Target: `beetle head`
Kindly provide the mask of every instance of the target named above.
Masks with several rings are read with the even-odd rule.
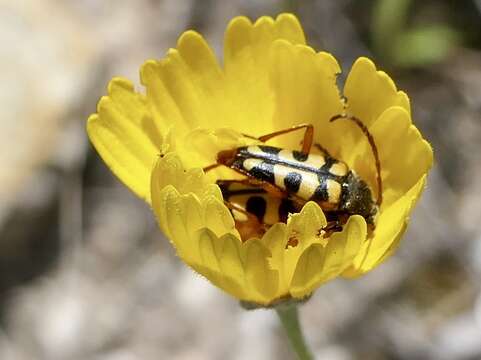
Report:
[[[357,214],[363,216],[368,224],[373,225],[375,217],[378,211],[378,207],[376,203],[373,199],[371,191],[368,186],[357,174],[350,170],[343,185],[342,197],[340,206],[340,210],[352,214]]]

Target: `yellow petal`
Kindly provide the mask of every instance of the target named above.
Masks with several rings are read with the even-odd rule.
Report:
[[[155,156],[159,153],[158,144],[154,145],[153,139],[160,141],[158,134],[153,133],[147,124],[152,122],[151,116],[141,95],[135,93],[132,84],[125,79],[115,78],[110,82],[108,90],[109,95],[101,99],[98,105],[97,114],[92,115],[88,120],[87,129],[90,139],[100,155],[115,175],[136,194],[150,203],[150,172],[155,160]]]
[[[321,229],[325,227],[327,223],[324,213],[319,206],[314,202],[310,201],[304,205],[300,213],[291,215],[287,224],[287,231],[291,236],[295,236],[301,246],[308,245],[313,241],[320,241],[318,235]]]
[[[367,58],[362,57],[357,59],[347,77],[343,92],[347,102],[345,112],[349,115],[354,116],[361,120],[364,125],[369,128],[386,109],[394,106],[403,107],[410,115],[410,104],[407,95],[403,92],[397,90],[395,85],[391,78],[383,71],[377,71],[375,65]],[[335,142],[334,146],[328,147],[332,155],[346,162],[351,168],[355,159],[359,161],[359,157],[353,150],[359,143],[363,144],[366,143],[366,138],[362,131],[351,121],[343,120],[338,120],[326,126],[330,137]],[[368,158],[360,161],[372,163],[372,157],[370,153]],[[357,171],[362,172],[358,169],[354,167]],[[379,141],[376,137],[375,141]]]
[[[388,206],[402,196],[418,182],[420,178],[428,172],[433,162],[433,154],[432,149],[428,142],[424,140],[415,126],[411,124],[409,113],[402,107],[392,107],[383,112],[377,120],[372,123],[369,130],[375,139],[379,154],[384,191],[383,196],[383,206]],[[357,157],[352,167],[358,170],[365,179],[370,177],[371,182],[374,182],[375,169],[371,149],[368,143],[364,141],[359,143],[353,152]]]
[[[344,95],[347,99],[347,109],[348,113],[357,117],[368,127],[374,121],[388,108],[394,106],[398,106],[403,107],[410,115],[410,107],[409,100],[405,93],[398,91],[392,79],[383,71],[377,71],[375,65],[367,58],[361,57],[354,63],[350,72],[347,77],[344,89]]]
[[[343,276],[348,277],[356,277],[374,268],[383,260],[387,258],[386,253],[391,254],[405,230],[407,225],[409,214],[413,207],[417,201],[425,186],[426,176],[423,176],[405,195],[387,208],[382,211],[378,219],[374,236],[363,243],[359,252],[354,260],[352,267],[346,270]]]
[[[220,243],[217,236],[213,232],[208,229],[200,229],[197,235],[200,259],[199,263],[201,264],[206,268],[210,269],[212,272],[221,273],[219,261],[220,251]],[[208,277],[208,274],[202,274],[204,275]]]
[[[279,15],[276,19],[276,30],[278,38],[285,39],[293,44],[305,44],[305,36],[301,25],[299,21],[295,15],[288,13],[284,13]]]
[[[322,267],[326,259],[327,253],[322,245],[318,244],[313,244],[306,249],[299,258],[292,281],[290,292],[293,297],[298,298],[302,298],[308,296],[321,280],[319,279],[322,272]]]
[[[181,35],[178,41],[177,46],[178,51],[181,58],[185,63],[189,70],[189,73],[192,77],[198,87],[208,95],[211,93],[215,93],[218,91],[217,84],[222,81],[222,72],[214,53],[203,37],[195,31],[187,31]]]
[[[238,253],[235,244],[231,242],[226,246],[226,239],[218,237],[208,229],[204,228],[198,232],[197,243],[199,247],[200,258],[200,262],[196,264],[189,264],[197,271],[204,276],[215,285],[235,297],[241,299],[245,299],[244,272],[239,262],[235,258]],[[222,260],[222,256],[227,256],[228,260]],[[232,263],[230,266],[226,263]],[[233,245],[233,248],[228,245]]]
[[[195,152],[202,155],[204,163],[197,165],[208,166],[217,162],[217,154],[221,151],[228,149],[234,149],[252,143],[252,139],[247,138],[237,131],[230,128],[216,128],[218,129],[197,128],[189,133],[185,139],[185,143]],[[236,175],[233,171],[224,166],[212,170],[208,174],[213,181],[220,178],[229,179],[233,179]]]
[[[327,254],[325,263],[322,269],[322,274],[320,277],[323,282],[327,281],[337,276],[349,266],[350,266],[360,250],[360,246],[365,242],[367,234],[367,227],[364,217],[357,215],[353,215],[348,220],[342,231],[334,233],[329,239],[326,249]]]
[[[270,269],[268,263],[269,251],[256,239],[250,240],[246,243],[242,243],[235,237],[228,234],[218,238],[210,229],[203,229],[198,232],[198,241],[200,260],[197,264],[190,264],[193,268],[223,290],[232,295],[242,300],[268,305],[277,295],[278,281],[277,271]]]
[[[237,234],[235,226],[234,220],[230,212],[224,204],[222,200],[220,200],[213,196],[209,196],[203,199],[202,204],[204,208],[204,217],[205,219],[204,226],[208,228],[218,236],[221,236],[227,233]]]
[[[152,191],[152,204],[161,228],[169,238],[184,262],[232,295],[245,300],[267,303],[277,289],[277,279],[275,271],[268,268],[269,251],[261,245],[250,242],[248,247],[243,245],[235,228],[232,216],[224,204],[218,186],[206,182],[203,173],[198,169],[184,170],[181,161],[175,153],[170,153],[159,159],[152,173],[151,185]],[[266,281],[270,282],[266,288]]]
[[[303,298],[307,296],[321,284],[328,281],[337,276],[350,266],[366,237],[366,224],[364,218],[356,215],[350,217],[342,232],[333,234],[329,239],[327,246],[323,246],[319,244],[314,244],[310,246],[302,253],[297,264],[292,280],[290,292],[293,297],[298,298]]]
[[[164,83],[162,75],[162,60],[158,61],[154,60],[149,60],[140,68],[140,76],[142,84],[145,86],[146,90],[148,105],[155,119],[155,125],[160,133],[163,134],[167,132],[170,127],[175,127],[175,131],[179,134],[186,133],[189,129],[188,125],[184,119],[178,105],[170,94],[168,89]]]
[[[221,247],[221,250],[219,258],[219,267],[225,279],[224,287],[229,286],[226,290],[229,291],[234,291],[234,289],[230,289],[231,286],[239,287],[244,294],[246,290],[246,283],[245,272],[241,257],[241,252],[240,248],[242,244],[239,239],[231,235],[226,235],[218,239]]]
[[[269,50],[273,42],[277,39],[282,39],[297,44],[304,44],[305,40],[302,29],[296,17],[290,14],[282,14],[275,20],[269,17],[261,17],[253,24],[245,17],[236,17],[229,24],[225,33],[224,64],[227,86],[227,97],[231,99],[231,122],[230,126],[242,132],[258,136],[273,131],[272,120],[274,105],[273,93],[269,81]]]
[[[383,185],[385,189],[383,196],[384,200],[383,204],[387,206],[400,197],[408,192],[429,170],[433,163],[433,152],[431,147],[427,141],[423,139],[417,128],[411,124],[409,115],[403,108],[396,107],[386,110],[373,124],[370,129],[371,132],[376,139],[381,161]],[[396,127],[396,131],[392,131],[394,124]]]
[[[300,257],[304,250],[314,244],[319,244],[324,247],[327,241],[322,236],[321,231],[327,224],[324,214],[318,205],[313,202],[308,202],[302,209],[300,213],[291,215],[288,220],[287,226],[285,230],[285,237],[279,240],[278,247],[273,249],[273,256],[278,256],[273,259],[272,265],[276,264],[281,276],[280,283],[288,287],[291,282],[295,269]],[[280,251],[284,251],[282,256],[276,255]]]
[[[201,35],[193,31],[187,31],[179,38],[176,49],[170,49],[166,58],[159,61],[150,60],[144,64],[141,70],[141,79],[147,90],[147,98],[152,105],[156,120],[165,125],[173,125],[179,128],[178,136],[183,136],[190,130],[198,126],[207,126],[215,120],[222,122],[223,116],[222,112],[223,76],[214,54]]]
[[[213,184],[209,183],[202,170],[196,168],[185,170],[181,161],[175,153],[169,153],[159,158],[152,172],[151,179],[152,205],[162,229],[175,244],[184,240],[181,235],[175,236],[169,224],[173,221],[168,219],[169,213],[174,212],[183,216],[186,227],[190,229],[190,234],[202,227],[208,227],[219,236],[229,233],[238,236],[231,214],[223,203],[222,195],[218,186]],[[169,196],[170,202],[165,199]],[[180,229],[181,234],[184,229]]]
[[[255,298],[259,299],[260,298],[264,300],[261,303],[267,304],[277,296],[279,284],[279,275],[277,271],[270,268],[268,260],[271,256],[270,251],[257,239],[252,239],[244,244],[245,250],[245,258],[246,280],[252,293],[255,294]]]
[[[282,223],[278,223],[271,226],[262,238],[262,242],[269,249],[271,256],[269,260],[270,268],[277,270],[279,278],[279,292],[286,295],[288,292],[290,280],[290,275],[292,272],[285,269],[285,261],[286,245],[288,240],[287,233],[287,225]]]
[[[325,130],[331,117],[342,112],[343,106],[336,83],[336,77],[340,70],[338,63],[329,53],[316,53],[311,48],[304,45],[294,45],[284,40],[276,40],[272,46],[270,54],[270,77],[276,104],[274,116],[274,129],[285,129],[301,123],[312,123],[315,127],[314,141],[320,143],[327,147],[332,140]],[[300,134],[294,134],[294,136],[281,136],[271,143],[292,149],[299,148]]]
[[[216,285],[237,298],[262,304],[267,304],[275,297],[278,284],[277,272],[269,268],[268,259],[270,252],[257,240],[253,239],[243,245],[236,236],[229,234],[218,236],[213,232],[211,226],[207,227],[205,222],[198,228],[200,221],[198,206],[194,205],[198,200],[193,194],[181,195],[169,184],[162,190],[159,198],[153,196],[154,210],[159,220],[160,226],[169,237],[177,251],[178,256],[195,270],[207,278]],[[194,231],[197,226],[198,230]]]
[[[155,189],[159,191],[168,185],[172,185],[178,190],[180,194],[185,194],[192,193],[196,194],[199,198],[212,195],[221,201],[223,200],[222,195],[218,187],[210,183],[201,169],[195,168],[186,170],[182,162],[177,153],[172,152],[158,158],[155,166],[152,171],[151,186],[152,184],[152,193]]]
[[[188,232],[185,226],[185,211],[183,202],[181,196],[175,188],[169,185],[163,189],[159,195],[159,198],[153,203],[154,211],[159,219],[159,224],[161,228],[171,241],[179,253],[181,257],[190,260],[184,250],[188,250],[186,245],[188,236]]]
[[[160,133],[165,135],[168,129],[173,128],[177,139],[176,150],[184,163],[189,167],[204,165],[207,160],[213,158],[205,151],[199,152],[192,148],[189,143],[184,141],[184,137],[197,127],[211,127],[215,123],[218,127],[231,125],[231,102],[226,94],[224,76],[213,52],[202,36],[193,31],[187,31],[179,38],[176,49],[170,49],[166,58],[159,61],[150,60],[145,63],[141,70],[141,79],[146,88],[148,102]]]
[[[231,20],[227,28],[225,35],[224,56],[225,66],[227,70],[232,66],[239,66],[239,61],[246,60],[253,62],[262,62],[266,51],[274,40],[279,39],[284,39],[294,44],[305,44],[305,39],[303,30],[297,18],[291,14],[281,14],[274,20],[270,17],[266,16],[260,17],[253,25],[248,18],[240,16]]]

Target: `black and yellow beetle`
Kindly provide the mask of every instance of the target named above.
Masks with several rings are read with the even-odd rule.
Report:
[[[285,199],[292,205],[290,210],[298,211],[308,201],[314,201],[323,209],[330,224],[336,228],[344,223],[349,216],[355,214],[363,216],[371,229],[375,229],[375,218],[382,200],[382,182],[380,174],[380,162],[374,140],[366,127],[358,118],[339,115],[330,120],[347,119],[354,121],[366,136],[371,146],[376,163],[378,192],[377,201],[373,200],[372,194],[367,183],[343,162],[334,158],[320,144],[314,144],[322,153],[316,154],[310,152],[313,140],[313,126],[309,124],[303,124],[256,138],[246,135],[263,143],[274,137],[304,128],[305,132],[301,151],[284,149],[263,144],[246,146],[220,151],[217,155],[217,162],[203,169],[208,171],[218,166],[224,165],[241,174],[245,175],[246,179],[236,180],[218,180],[219,184],[228,184],[237,183],[249,187],[250,192],[261,191],[272,198]],[[224,192],[224,199],[231,210],[242,212],[247,216],[256,214],[257,209],[249,209],[230,200],[230,195]],[[265,225],[270,226],[261,219],[257,219]],[[279,217],[278,221],[286,221]]]

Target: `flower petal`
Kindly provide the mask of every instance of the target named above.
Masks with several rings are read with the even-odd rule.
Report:
[[[228,232],[231,233],[236,233],[234,220],[230,212],[224,204],[222,199],[220,200],[213,196],[207,196],[202,202],[204,209],[204,215],[205,221],[203,225],[208,228],[218,236],[221,236]]]
[[[273,42],[279,38],[297,44],[304,44],[305,41],[302,28],[294,15],[288,14],[281,14],[274,20],[269,17],[261,17],[253,24],[245,17],[236,17],[229,23],[225,35],[224,58],[224,67],[228,89],[227,93],[232,102],[231,126],[242,132],[254,135],[260,135],[273,131],[272,118],[274,110],[274,102],[272,90],[269,81],[269,50]]]
[[[353,65],[351,70],[347,77],[343,93],[347,100],[347,109],[348,113],[357,117],[368,127],[374,121],[388,108],[394,106],[398,106],[403,107],[410,115],[410,106],[408,97],[405,93],[397,90],[395,85],[391,78],[383,71],[377,71],[373,62],[366,58],[362,57],[357,59]]]
[[[108,89],[108,96],[101,98],[98,105],[97,114],[91,115],[86,126],[90,139],[100,155],[115,175],[136,194],[150,203],[150,191],[149,186],[151,169],[158,153],[161,140],[148,124],[152,123],[151,116],[142,96],[134,92],[133,85],[127,80],[115,77],[110,83]],[[157,139],[157,145],[153,139]]]
[[[141,80],[146,87],[148,103],[155,118],[160,133],[165,134],[171,127],[178,141],[176,143],[176,150],[186,166],[191,167],[198,166],[205,163],[210,154],[195,151],[184,138],[193,130],[198,127],[210,128],[215,124],[220,127],[233,125],[230,118],[233,114],[225,87],[224,75],[218,63],[212,50],[201,35],[193,31],[187,31],[179,38],[176,49],[170,49],[166,58],[159,61],[150,60],[143,65],[141,71]]]
[[[219,187],[210,183],[201,169],[196,168],[185,170],[183,163],[177,153],[172,152],[166,154],[162,157],[158,157],[156,164],[152,171],[152,176],[151,180],[152,192],[156,191],[158,192],[168,185],[172,185],[178,190],[180,194],[185,194],[192,193],[196,194],[199,198],[211,195],[222,201],[223,199]]]
[[[322,245],[318,244],[313,244],[304,251],[300,257],[294,272],[292,280],[292,284],[290,290],[290,294],[295,298],[303,298],[311,294],[313,289],[322,281],[320,277],[322,274],[322,267],[326,260],[327,253]]]
[[[346,99],[346,107],[345,112],[349,115],[357,117],[368,129],[386,109],[395,106],[403,107],[410,115],[410,104],[407,95],[403,92],[397,90],[395,85],[391,78],[383,71],[377,71],[375,66],[372,61],[364,57],[360,57],[355,62],[347,77],[343,92],[343,94]],[[328,147],[332,155],[346,162],[352,168],[354,160],[357,156],[357,153],[353,151],[357,144],[366,142],[365,136],[356,125],[349,121],[343,120],[338,120],[328,125],[329,138],[335,141],[334,146]],[[371,161],[373,155],[369,155],[368,161]]]
[[[383,167],[382,176],[385,189],[383,196],[385,204],[388,205],[412,188],[419,180],[423,175],[427,174],[433,163],[433,152],[429,143],[423,139],[419,131],[410,121],[410,117],[406,110],[398,107],[394,107],[385,111],[375,123],[371,126],[370,131],[377,140],[381,159],[381,163]],[[396,131],[392,131],[392,128],[395,123]]]
[[[313,242],[318,242],[319,238],[318,234],[320,230],[326,226],[327,222],[324,214],[319,205],[311,201],[304,205],[300,213],[291,215],[287,224],[287,230],[290,235],[295,236],[301,246],[306,246]]]
[[[292,280],[290,292],[293,297],[298,298],[303,298],[309,295],[321,284],[337,276],[350,266],[366,237],[366,221],[360,216],[351,216],[341,232],[333,234],[329,239],[327,246],[323,246],[319,244],[314,244],[310,246],[302,253],[297,264]]]
[[[253,25],[248,18],[242,16],[233,18],[227,27],[225,35],[224,56],[226,69],[232,67],[240,66],[242,61],[247,61],[261,63],[265,60],[265,52],[270,46],[273,41],[277,39],[284,39],[294,44],[305,44],[305,39],[303,30],[297,18],[292,14],[280,14],[275,20],[267,16],[260,17]]]
[[[433,153],[431,147],[423,138],[415,126],[411,124],[410,114],[403,108],[398,106],[389,108],[380,115],[378,119],[371,123],[369,130],[374,139],[379,153],[381,168],[381,175],[383,183],[383,207],[388,206],[401,197],[418,182],[421,177],[429,171],[433,162]],[[375,176],[376,172],[375,163],[370,146],[367,139],[359,142],[352,152],[352,160],[348,158],[348,163],[370,184],[372,189],[376,188]]]
[[[291,215],[288,220],[288,224],[277,224],[270,228],[261,240],[270,250],[272,254],[270,261],[271,267],[279,272],[279,281],[280,285],[279,290],[282,294],[287,294],[295,269],[300,257],[304,250],[313,244],[326,244],[326,239],[322,238],[320,230],[326,226],[326,219],[320,207],[315,202],[308,202],[302,209],[300,213]]]
[[[278,280],[277,271],[270,269],[267,260],[270,253],[258,239],[253,239],[243,244],[230,233],[218,238],[210,229],[203,229],[198,232],[198,238],[200,261],[194,264],[190,264],[193,268],[223,290],[242,300],[267,305],[277,296]]]
[[[373,237],[363,243],[359,252],[354,260],[353,265],[342,274],[346,277],[356,277],[372,269],[378,265],[389,256],[397,245],[407,226],[409,214],[419,198],[425,186],[426,178],[425,174],[406,194],[383,211],[380,215],[377,221],[377,226]]]
[[[333,116],[342,112],[343,106],[336,83],[336,76],[341,71],[337,62],[329,53],[317,53],[311,48],[304,45],[294,45],[284,40],[276,40],[272,46],[270,53],[270,78],[275,97],[274,129],[285,129],[303,123],[310,123],[315,125],[315,141],[329,147],[329,143],[333,141],[327,134],[325,128],[328,124],[328,120]],[[286,141],[286,136],[276,139],[278,144],[286,148],[294,149],[299,147],[299,134],[292,137],[287,137],[290,141]]]
[[[187,31],[179,38],[176,49],[169,49],[167,57],[159,61],[150,60],[143,65],[141,71],[141,79],[147,90],[147,97],[153,108],[153,112],[159,123],[173,125],[179,128],[178,134],[182,136],[197,126],[206,126],[211,125],[213,120],[222,121],[225,112],[222,112],[223,78],[222,72],[213,52],[202,36],[193,31]]]
[[[255,293],[257,299],[262,298],[262,301],[256,300],[259,302],[266,304],[273,300],[278,293],[279,285],[279,276],[278,271],[270,268],[268,260],[271,256],[270,251],[263,245],[259,239],[252,239],[243,244],[245,251],[245,260],[246,280],[251,292]]]
[[[239,252],[238,245],[241,243],[230,237],[225,237],[219,238],[212,232],[209,229],[205,228],[198,232],[198,237],[196,242],[199,247],[200,259],[200,263],[194,264],[189,264],[197,271],[204,276],[215,285],[237,298],[242,299],[246,299],[245,290],[245,274],[239,256]]]
[[[192,240],[183,238],[185,231],[190,235],[201,228],[210,228],[218,237],[228,233],[239,236],[232,217],[228,209],[223,203],[222,195],[218,186],[207,181],[206,177],[200,169],[185,170],[178,156],[174,153],[169,153],[159,158],[152,172],[151,182],[152,206],[162,229],[179,250],[182,246],[182,242]],[[179,222],[177,218],[169,219],[171,213],[183,217],[183,226],[178,226]],[[173,228],[172,223],[176,224]]]
[[[279,292],[282,294],[287,294],[288,292],[291,277],[286,275],[290,273],[286,268],[285,264],[286,244],[288,240],[287,235],[287,226],[283,223],[277,223],[270,227],[262,238],[262,242],[269,249],[271,256],[269,260],[270,268],[274,269],[278,272],[279,280]]]
[[[246,287],[245,280],[245,273],[244,268],[241,257],[241,252],[240,248],[242,244],[239,239],[235,237],[230,235],[226,235],[218,239],[220,249],[219,264],[219,268],[222,273],[227,279],[231,279],[237,284],[245,291]]]
[[[257,239],[251,239],[245,245],[241,242],[230,213],[223,203],[222,196],[218,187],[207,182],[203,173],[198,169],[184,170],[181,161],[175,153],[169,153],[159,159],[152,173],[151,187],[152,191],[152,205],[160,226],[175,247],[179,256],[196,271],[205,276],[215,284],[232,295],[244,300],[267,304],[276,296],[278,288],[278,278],[277,271],[270,268],[268,260],[271,252]]]

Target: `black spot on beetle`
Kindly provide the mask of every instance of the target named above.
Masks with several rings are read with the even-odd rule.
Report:
[[[276,147],[264,145],[259,145],[258,147],[265,153],[269,154],[276,155],[281,151],[281,149]]]
[[[269,182],[270,183],[274,183],[274,165],[266,162],[263,162],[255,166],[250,170],[249,169],[249,174],[256,179]]]
[[[320,169],[322,173],[329,173],[330,175],[330,169],[332,166],[334,164],[338,162],[337,160],[331,157],[326,157],[325,160],[325,164],[322,165]]]
[[[302,181],[302,177],[303,176],[298,173],[294,172],[290,172],[285,176],[284,181],[284,185],[287,191],[291,193],[297,193],[300,187],[301,181]]]
[[[298,212],[292,200],[287,199],[283,198],[285,199],[282,199],[278,209],[278,213],[279,219],[282,222],[286,222],[288,218],[289,213],[294,213]]]
[[[328,201],[329,197],[327,185],[325,178],[322,182],[321,180],[320,183],[318,187],[316,189],[313,195],[310,200],[315,201]]]
[[[307,160],[308,156],[308,154],[298,151],[294,150],[293,149],[292,154],[294,159],[298,161],[303,162]]]
[[[263,219],[265,215],[267,206],[266,200],[262,197],[258,196],[250,196],[246,203],[246,211],[256,216],[260,222],[263,222]]]

